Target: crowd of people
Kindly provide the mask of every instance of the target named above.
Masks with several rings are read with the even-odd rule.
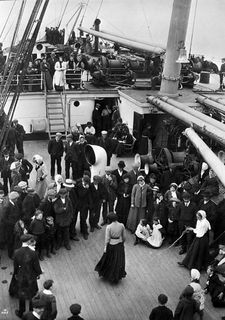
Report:
[[[191,283],[182,293],[173,319],[192,319],[195,312],[202,320],[204,305],[204,292],[201,288],[201,304],[195,301],[198,297],[200,272],[208,270],[208,280],[206,288],[210,295],[214,307],[225,307],[224,277],[225,273],[224,226],[224,206],[225,200],[219,201],[221,185],[213,170],[202,160],[194,186],[189,182],[178,183],[173,172],[168,168],[162,172],[150,172],[146,174],[135,162],[130,171],[126,171],[126,163],[122,160],[118,161],[116,170],[110,167],[110,157],[103,176],[96,175],[91,177],[90,166],[85,157],[86,138],[91,135],[95,143],[104,137],[96,137],[96,128],[89,122],[83,133],[78,125],[76,134],[68,134],[64,143],[61,133],[57,133],[55,138],[49,141],[48,150],[50,157],[52,182],[48,183],[48,172],[42,156],[35,154],[31,164],[23,155],[23,143],[17,144],[17,149],[20,153],[11,153],[6,149],[0,162],[0,170],[3,183],[0,187],[0,246],[7,249],[9,258],[14,259],[14,271],[10,287],[10,294],[19,298],[19,308],[16,312],[21,318],[25,311],[25,300],[30,300],[30,309],[37,313],[38,305],[43,313],[43,299],[37,299],[37,279],[42,273],[39,261],[52,256],[63,246],[67,250],[71,250],[71,241],[79,241],[79,234],[87,241],[90,232],[95,232],[107,224],[104,253],[95,268],[100,276],[113,283],[117,283],[126,276],[125,263],[125,228],[133,234],[134,245],[144,245],[156,249],[163,245],[180,245],[179,255],[186,254],[178,264],[189,269],[193,274]],[[170,313],[165,306],[168,297],[159,296],[160,306],[153,311],[148,319],[160,319],[157,313]],[[111,130],[112,135],[120,135],[126,128],[123,123],[117,121]],[[31,189],[29,179],[34,166],[36,173],[35,187]],[[65,153],[65,180],[62,175],[62,158]],[[80,234],[76,229],[78,214],[80,214]],[[25,315],[23,320],[37,319]],[[44,319],[56,319],[56,308],[53,317]],[[48,283],[44,290],[51,290]],[[104,144],[98,143],[104,148]]]

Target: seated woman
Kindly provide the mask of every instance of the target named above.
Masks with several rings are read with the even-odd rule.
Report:
[[[164,229],[160,222],[159,218],[158,217],[154,217],[156,218],[153,218],[153,224],[152,228],[153,228],[151,235],[147,240],[150,246],[154,248],[158,248],[161,247],[162,244],[164,239]]]
[[[225,307],[225,279],[220,275],[217,272],[213,266],[210,266],[207,271],[208,277],[208,279],[206,283],[206,293],[210,293],[211,299],[213,306],[217,308],[221,308]]]
[[[136,238],[134,244],[135,245],[137,245],[139,241],[141,241],[145,243],[148,243],[147,240],[151,235],[152,231],[149,225],[147,224],[147,220],[145,219],[141,219],[139,224],[138,224],[137,228],[135,232],[135,236]]]
[[[169,188],[170,189],[166,191],[164,197],[165,201],[168,201],[166,202],[170,201],[171,198],[181,199],[181,195],[179,191],[176,189],[178,189],[178,185],[174,182],[170,184]]]

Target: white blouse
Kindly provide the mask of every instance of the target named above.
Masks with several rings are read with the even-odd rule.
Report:
[[[196,228],[193,230],[196,235],[196,237],[200,238],[204,236],[210,229],[211,231],[211,226],[208,220],[206,219],[202,219],[204,220],[197,220]]]

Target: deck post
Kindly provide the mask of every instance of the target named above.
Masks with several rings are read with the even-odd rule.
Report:
[[[170,25],[169,33],[167,42],[166,55],[162,78],[161,86],[159,94],[168,96],[173,97],[178,96],[178,85],[181,67],[181,64],[176,62],[179,56],[180,50],[185,44],[186,35],[188,24],[190,9],[192,0],[174,0],[171,18]]]

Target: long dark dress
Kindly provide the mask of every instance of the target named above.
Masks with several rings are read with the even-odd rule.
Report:
[[[206,222],[205,233],[201,237],[196,234],[196,236],[189,249],[186,255],[186,256],[182,262],[183,265],[190,269],[194,268],[199,270],[200,271],[207,268],[208,264],[209,256],[209,239],[208,232],[210,229],[210,225],[208,221],[209,220],[204,219],[207,223]],[[198,220],[197,225],[195,230],[199,229],[198,228]],[[207,224],[208,226],[208,231],[207,228]]]
[[[124,238],[124,233],[125,229],[124,225],[118,222],[114,222],[107,226],[106,231],[106,250],[98,263],[95,268],[95,272],[96,270],[101,278],[102,277],[112,283],[116,283],[120,280],[126,276],[125,265],[125,261]]]
[[[131,199],[132,185],[123,181],[121,181],[118,187],[117,194],[118,192],[118,195],[117,204],[115,210],[117,214],[118,218],[118,221],[126,225],[129,212],[131,204]]]

